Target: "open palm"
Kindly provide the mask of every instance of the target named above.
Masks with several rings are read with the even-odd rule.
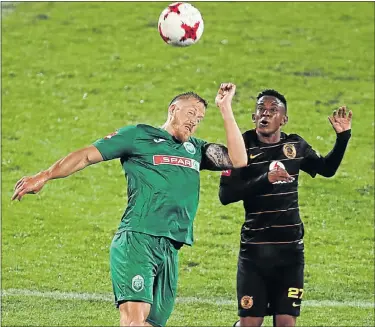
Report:
[[[347,116],[346,111],[347,109],[344,105],[337,110],[333,110],[333,115],[328,117],[329,120],[337,134],[345,131],[351,129],[352,113],[351,109]]]

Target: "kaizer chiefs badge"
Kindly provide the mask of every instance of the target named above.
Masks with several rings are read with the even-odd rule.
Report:
[[[286,157],[290,159],[292,159],[296,157],[296,150],[294,145],[293,144],[285,143],[283,147],[283,152]]]
[[[246,295],[241,298],[241,307],[244,309],[250,309],[253,305],[253,297],[251,297]]]

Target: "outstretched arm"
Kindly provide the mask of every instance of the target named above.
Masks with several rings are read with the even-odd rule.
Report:
[[[121,128],[115,132],[110,134],[103,138],[96,141],[94,144],[71,153],[65,157],[59,160],[48,169],[33,176],[24,177],[17,182],[15,186],[15,191],[12,197],[12,200],[20,200],[26,194],[33,194],[38,193],[49,180],[67,177],[68,176],[88,166],[105,160],[109,160],[126,157],[132,153],[134,140],[137,135],[137,126],[130,125]]]
[[[228,154],[233,167],[237,168],[247,166],[247,154],[242,134],[240,130],[234,117],[233,111],[231,106],[233,97],[235,93],[236,87],[233,83],[223,83],[220,87],[217,94],[215,101],[221,112],[224,123],[224,126],[226,134],[226,142],[228,150]]]
[[[219,89],[215,101],[221,112],[223,118],[226,135],[227,147],[219,144],[209,144],[205,146],[203,156],[204,154],[203,160],[205,163],[203,167],[210,170],[223,170],[231,168],[239,168],[247,165],[247,155],[243,137],[234,117],[231,105],[232,99],[235,93],[236,87],[233,83],[222,83]]]
[[[307,152],[301,166],[301,169],[309,173],[313,176],[319,174],[325,177],[330,177],[334,176],[342,160],[349,140],[351,136],[351,131],[352,111],[349,111],[347,116],[346,113],[346,107],[344,106],[333,112],[333,115],[328,118],[337,135],[337,138],[333,149],[324,157],[318,156],[314,150],[310,147]]]
[[[294,178],[290,176],[286,170],[279,167],[277,167],[268,172],[252,178],[246,178],[241,169],[229,170],[222,173],[220,181],[219,196],[220,202],[225,205],[243,200],[252,196],[272,191],[274,183],[281,182],[288,183],[294,181]]]
[[[92,145],[76,151],[59,160],[50,167],[50,168],[35,175],[21,178],[15,185],[15,191],[11,199],[14,200],[20,200],[26,194],[34,194],[38,193],[49,180],[67,177],[68,176],[90,165],[103,161],[102,155],[95,146]]]
[[[330,177],[334,176],[339,167],[344,156],[345,151],[349,140],[351,136],[350,130],[337,134],[337,138],[334,146],[332,150],[324,157],[320,157],[318,162],[316,166],[317,168],[315,172],[325,177]]]

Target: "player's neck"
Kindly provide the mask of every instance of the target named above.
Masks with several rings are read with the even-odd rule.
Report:
[[[167,131],[170,135],[175,136],[175,132],[172,125],[169,123],[168,122],[164,123],[161,127],[163,129]]]
[[[281,136],[281,131],[279,130],[272,134],[266,135],[259,133],[256,129],[257,136],[259,141],[263,143],[271,144],[280,142]]]
[[[169,133],[173,138],[181,142],[182,142],[179,137],[177,132],[176,131],[176,127],[175,129],[174,125],[167,121],[164,125],[161,126],[161,129],[163,129]]]

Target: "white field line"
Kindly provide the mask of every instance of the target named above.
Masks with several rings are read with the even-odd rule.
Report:
[[[67,300],[99,301],[111,302],[115,300],[111,294],[86,293],[64,292],[57,291],[43,292],[34,290],[20,289],[7,289],[1,291],[1,297],[20,296],[34,297],[49,298]],[[351,301],[315,300],[303,300],[303,306],[312,307],[346,307],[369,308],[374,308],[375,304],[371,302],[355,300]],[[191,304],[195,303],[199,304],[222,305],[236,305],[236,301],[219,297],[213,298],[185,297],[178,297],[176,301],[178,303],[187,304]]]

